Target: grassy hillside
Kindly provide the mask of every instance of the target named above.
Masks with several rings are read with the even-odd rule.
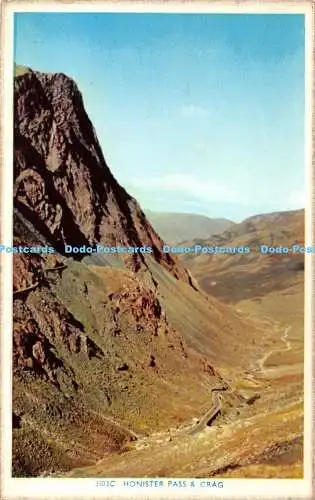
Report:
[[[152,261],[150,267],[158,286],[159,299],[171,322],[183,335],[188,345],[207,356],[214,363],[229,386],[228,392],[220,395],[221,411],[214,424],[200,432],[197,438],[189,432],[190,424],[183,425],[178,433],[174,429],[154,433],[132,445],[126,455],[106,457],[91,467],[73,469],[69,477],[115,476],[152,476],[248,478],[303,478],[303,351],[304,347],[303,324],[304,309],[303,292],[304,276],[301,258],[290,262],[253,253],[250,257],[228,255],[193,257],[185,255],[182,259],[208,294],[208,299],[181,282],[174,283],[173,278]],[[304,241],[304,213],[299,211],[254,217],[213,239],[218,244],[230,245],[284,244]],[[220,299],[219,303],[215,298],[216,294]]]
[[[295,244],[304,242],[304,211],[293,211],[252,217],[217,236],[207,239],[197,239],[188,244],[197,243],[206,246],[246,246],[252,249],[249,254],[183,254],[179,256],[181,260],[197,280],[204,291],[227,303],[236,303],[242,300],[259,300],[268,293],[285,290],[296,284],[304,274],[304,255],[299,253],[286,255],[276,254],[263,254],[258,251],[259,245],[280,246],[291,246]]]

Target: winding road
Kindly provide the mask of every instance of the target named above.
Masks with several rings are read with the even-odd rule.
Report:
[[[291,342],[287,340],[288,334],[291,329],[291,325],[285,329],[285,333],[281,336],[281,340],[285,343],[286,347],[283,349],[273,349],[269,351],[259,360],[258,364],[261,371],[267,370],[269,368],[265,368],[265,364],[268,358],[274,353],[287,351],[292,349],[292,347]]]
[[[217,416],[221,409],[221,401],[218,392],[226,390],[226,387],[216,387],[211,390],[212,394],[212,399],[213,405],[195,425],[193,428],[188,431],[188,435],[195,435],[211,423],[212,420]],[[284,334],[281,336],[281,340],[285,343],[285,349],[273,349],[269,351],[259,360],[258,364],[261,371],[266,373],[270,371],[271,369],[264,367],[267,360],[273,353],[287,351],[292,349],[292,344],[288,339],[288,335],[291,329],[291,326],[288,326],[285,330]]]
[[[218,392],[225,390],[227,389],[223,387],[211,389],[213,405],[196,424],[193,428],[188,431],[188,435],[195,435],[208,425],[210,424],[213,419],[217,416],[221,409],[221,401]],[[287,351],[292,349],[292,344],[287,338],[289,333],[291,329],[291,326],[287,326],[284,333],[281,337],[281,339],[285,344],[285,349],[273,349],[269,351],[259,360],[258,364],[261,371],[267,374],[271,369],[264,367],[267,360],[273,353]]]
[[[216,416],[217,416],[221,409],[221,402],[218,393],[227,389],[223,387],[219,388],[214,388],[211,390],[212,394],[212,399],[213,405],[196,424],[188,433],[190,435],[194,435],[198,433],[211,423]]]
[[[264,355],[258,362],[259,367],[256,376],[259,372],[259,378],[263,379],[266,378],[278,378],[284,376],[300,375],[303,374],[304,368],[304,364],[302,360],[296,360],[296,362],[288,362],[275,366],[265,367],[266,360],[274,353],[278,353],[293,350],[291,342],[287,340],[288,334],[292,327],[290,326],[286,328],[284,335],[282,335],[281,340],[285,343],[286,347],[283,349],[273,349]]]

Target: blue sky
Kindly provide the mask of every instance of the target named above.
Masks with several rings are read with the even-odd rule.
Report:
[[[74,78],[82,92],[86,109],[96,129],[107,163],[117,179],[140,203],[142,207],[154,210],[198,213],[214,217],[226,217],[237,221],[258,213],[301,208],[304,204],[304,19],[303,15],[239,14],[148,14],[18,13],[15,18],[15,61],[40,71],[63,72]]]

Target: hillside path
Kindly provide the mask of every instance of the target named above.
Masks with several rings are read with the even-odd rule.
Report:
[[[285,333],[281,336],[281,340],[285,343],[285,348],[283,349],[273,349],[267,352],[258,362],[260,370],[262,371],[266,370],[265,365],[266,362],[269,357],[274,353],[287,351],[292,349],[292,345],[290,341],[288,339],[287,341],[288,334],[291,329],[291,325],[285,329]]]

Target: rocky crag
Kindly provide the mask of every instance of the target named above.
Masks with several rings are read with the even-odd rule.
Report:
[[[154,258],[177,278],[189,282],[189,274],[171,255],[161,253],[162,241],[150,225],[136,200],[130,196],[116,180],[107,166],[94,129],[85,110],[82,97],[75,82],[64,74],[46,74],[30,71],[15,78],[14,163],[15,172],[14,193],[15,207],[19,209],[24,216],[62,252],[64,243],[77,246],[101,244],[139,247],[151,246]],[[145,256],[140,253],[125,258],[126,265],[137,271],[145,261]]]
[[[190,350],[181,336],[169,323],[153,286],[146,286],[142,271],[149,273],[145,256],[140,253],[121,258],[122,266],[112,268],[104,259],[99,266],[92,259],[75,259],[64,254],[64,244],[79,246],[101,244],[139,247],[146,245],[153,249],[152,258],[176,279],[189,284],[190,278],[184,267],[171,257],[160,252],[162,241],[152,228],[136,201],[117,182],[107,166],[92,125],[85,111],[81,94],[73,80],[62,74],[49,75],[29,70],[15,78],[14,165],[14,245],[51,245],[58,251],[53,254],[14,254],[13,297],[14,324],[13,333],[13,474],[20,476],[29,476],[71,468],[76,465],[92,463],[108,452],[123,450],[136,435],[177,421],[179,411],[183,419],[207,399],[207,390],[196,391],[201,381],[215,376],[205,357]],[[186,389],[181,393],[180,388],[183,383]]]
[[[253,339],[263,336],[256,324],[240,317],[234,310],[197,290],[188,272],[178,260],[161,252],[163,242],[153,229],[136,201],[118,183],[108,168],[92,125],[85,111],[82,97],[75,83],[63,74],[44,74],[23,68],[15,79],[14,164],[14,245],[50,245],[58,251],[52,254],[15,254],[13,270],[13,476],[30,476],[65,472],[77,467],[93,464],[103,457],[128,452],[132,441],[160,430],[165,432],[206,411],[211,403],[211,388],[222,383],[222,368],[243,371],[253,352]],[[101,255],[81,256],[65,255],[64,245],[97,245],[150,246],[154,252],[150,255],[140,253],[113,259]],[[229,409],[240,400],[237,393],[227,390],[224,394]]]

